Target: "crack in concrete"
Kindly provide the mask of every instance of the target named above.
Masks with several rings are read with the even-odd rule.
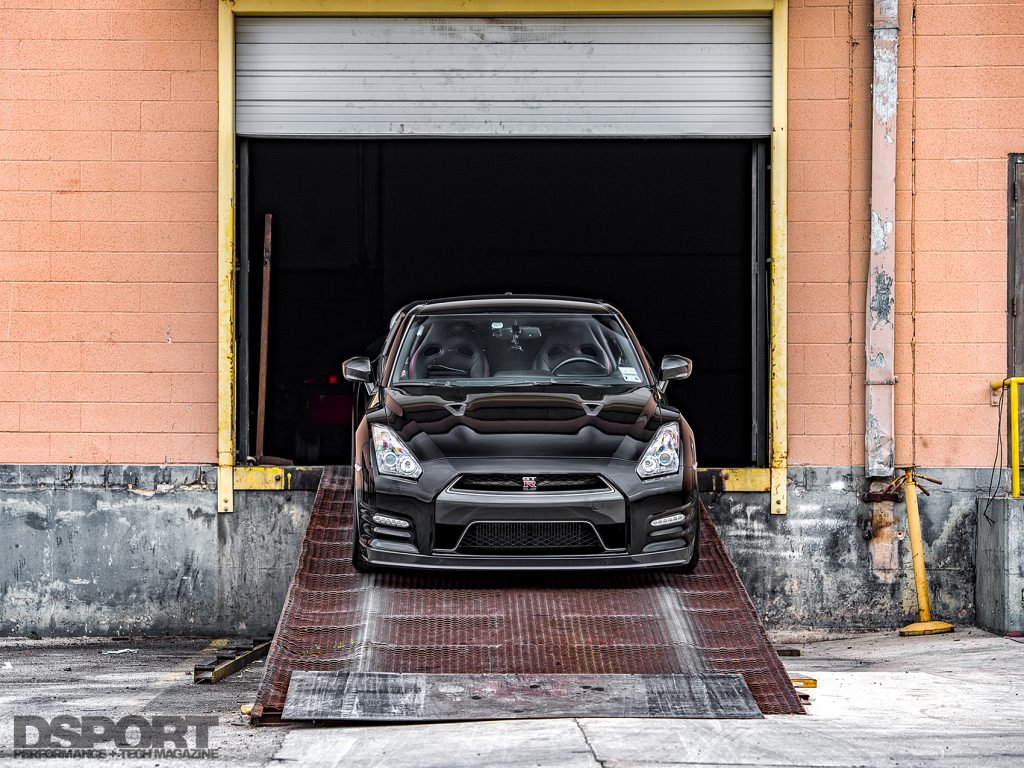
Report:
[[[602,768],[607,768],[605,761],[598,757],[594,748],[589,739],[588,735],[579,718],[573,718],[573,721],[579,730],[590,753],[594,761]]]

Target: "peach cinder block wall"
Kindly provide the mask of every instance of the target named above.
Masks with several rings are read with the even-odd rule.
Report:
[[[1007,154],[1024,150],[1024,3],[917,1],[915,20],[910,2],[900,3],[899,100],[897,119],[896,431],[897,463],[930,466],[991,466],[996,446],[997,409],[990,406],[988,382],[1004,377],[1006,365],[1006,256]],[[813,465],[863,465],[864,387],[864,316],[869,234],[870,147],[872,56],[872,3],[858,0],[851,6],[837,0],[791,0],[790,48],[789,165],[789,446],[791,463]]]
[[[0,463],[183,463],[216,461],[216,314],[217,6],[212,0],[8,0],[0,4]]]
[[[0,463],[190,463],[216,461],[216,215],[217,7],[212,0],[8,0],[0,5]],[[897,416],[898,461],[933,466],[983,466],[991,463],[996,420],[984,385],[1002,375],[1005,367],[1005,154],[1024,150],[1024,4],[989,2],[967,4],[919,0],[914,21],[909,2],[902,3],[898,129]],[[871,5],[863,0],[792,0],[790,15],[790,287],[790,461],[795,464],[853,466],[863,462],[863,336],[870,164]]]

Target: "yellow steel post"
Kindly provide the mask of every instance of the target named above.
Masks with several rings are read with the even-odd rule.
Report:
[[[770,492],[772,514],[786,514],[788,453],[787,344],[788,296],[787,287],[788,215],[787,211],[788,169],[787,139],[788,91],[788,0],[219,0],[219,159],[218,202],[219,258],[218,471],[220,512],[233,510],[233,491],[255,480],[262,489],[262,480],[249,473],[234,473],[235,434],[234,301],[235,126],[234,121],[234,24],[238,16],[464,17],[469,16],[616,16],[756,15],[772,17],[772,111],[770,215],[771,285],[769,371],[769,420],[770,424],[769,467],[723,469],[724,490]]]
[[[1019,414],[1019,397],[1018,388],[1020,379],[1015,377],[1010,379],[1010,418],[1011,440],[1011,489],[1013,498],[1020,498],[1020,455]]]
[[[771,491],[770,514],[783,515],[787,513],[788,418],[788,116],[788,0],[774,0],[772,17],[772,107],[770,221],[770,284],[769,399]]]
[[[1020,498],[1020,435],[1019,412],[1019,384],[1024,382],[1024,377],[1012,377],[991,383],[991,390],[998,391],[1009,386],[1010,394],[1009,414],[1010,424],[1010,434],[1011,494],[1013,498]]]
[[[948,633],[954,630],[953,625],[942,621],[932,621],[930,607],[924,558],[924,551],[917,495],[917,485],[914,479],[913,467],[905,470],[905,480],[904,484],[909,533],[911,542],[912,559],[919,613],[919,622],[908,625],[899,630],[900,636],[909,636]]]
[[[218,126],[218,423],[218,512],[232,512],[234,496],[235,408],[235,340],[234,271],[235,267],[234,234],[235,177],[234,80],[234,17],[229,0],[219,2],[218,37]]]
[[[223,0],[230,3],[236,15],[255,16],[350,16],[407,17],[526,16],[646,16],[700,14],[718,15],[741,14],[769,14],[785,0]]]

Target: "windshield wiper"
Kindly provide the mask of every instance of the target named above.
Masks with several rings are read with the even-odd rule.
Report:
[[[545,386],[557,386],[562,385],[596,387],[601,388],[632,386],[640,387],[647,386],[641,383],[625,382],[598,382],[581,379],[569,379],[561,377],[553,377],[548,379],[525,381],[512,381],[497,379],[493,379],[482,382],[461,382],[457,379],[439,380],[435,382],[407,381],[401,382],[391,385],[397,387],[419,387],[448,389],[453,388],[468,389],[472,388],[495,389],[519,388]]]

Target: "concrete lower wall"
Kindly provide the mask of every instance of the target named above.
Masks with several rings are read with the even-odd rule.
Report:
[[[81,635],[160,634],[255,635],[273,632],[290,581],[314,494],[312,490],[270,493],[238,492],[233,514],[216,513],[216,471],[209,467],[14,466],[0,468],[0,634]]]
[[[833,630],[896,628],[917,619],[917,605],[904,502],[863,503],[859,498],[866,487],[862,468],[803,468],[790,468],[787,516],[771,516],[767,494],[726,494],[708,500],[712,516],[756,608],[771,629],[801,628]],[[933,616],[957,623],[974,623],[976,499],[988,493],[992,469],[925,469],[920,471],[943,482],[941,486],[926,485],[931,497],[918,494]]]
[[[257,635],[273,631],[292,575],[314,491],[237,493],[234,514],[216,513],[215,474],[211,467],[47,466],[0,466],[0,634],[80,635],[129,634]],[[897,627],[917,617],[903,503],[863,504],[863,476],[854,468],[792,468],[788,516],[770,516],[765,494],[725,494],[705,500],[753,601],[769,627],[781,629],[849,629]],[[926,470],[945,484],[929,498],[920,497],[934,615],[960,623],[974,623],[976,500],[988,486],[989,470]]]
[[[1024,499],[999,497],[991,499],[978,499],[978,553],[977,576],[976,583],[977,625],[995,633],[1019,637],[1024,634]]]

